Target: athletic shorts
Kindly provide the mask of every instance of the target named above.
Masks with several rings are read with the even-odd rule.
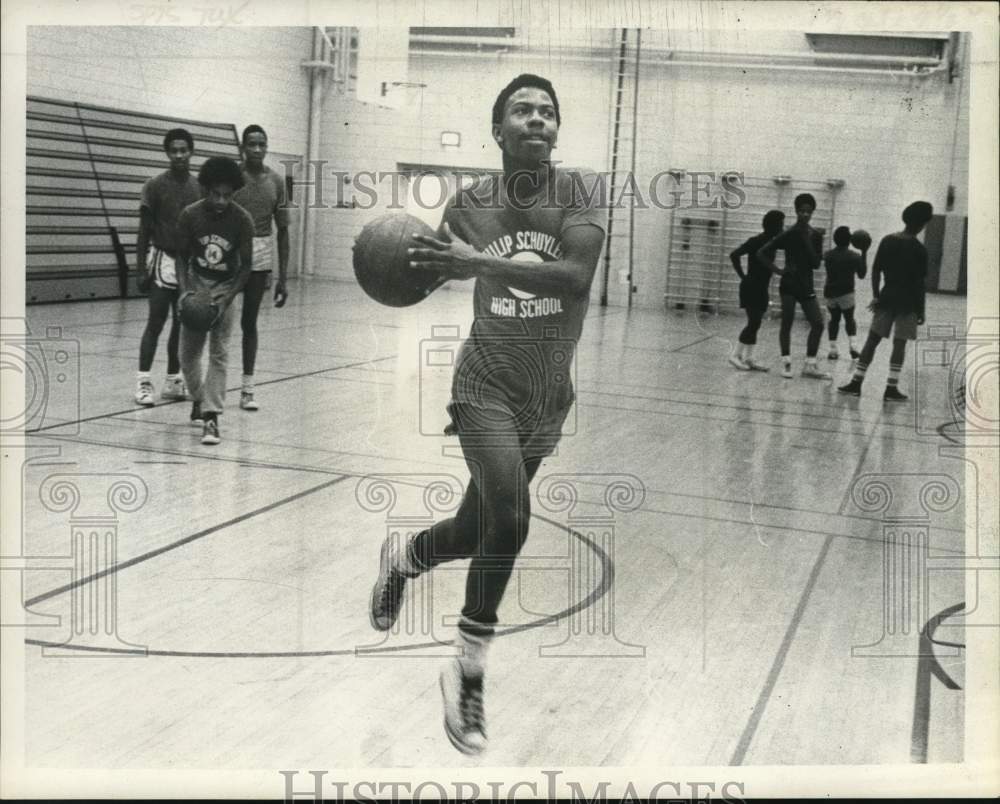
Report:
[[[176,290],[178,286],[177,281],[175,258],[156,246],[151,244],[148,249],[147,254],[146,268],[151,274],[156,285],[163,289]]]
[[[508,446],[518,446],[524,459],[547,457],[554,452],[562,436],[562,430],[572,406],[572,400],[564,407],[536,416],[526,416],[515,411],[506,403],[499,399],[474,403],[453,400],[446,407],[452,422],[445,429],[445,435],[455,435],[461,433],[466,440],[485,445]],[[496,423],[515,420],[517,432],[515,442],[505,433],[499,436],[496,432]]]
[[[780,283],[779,288],[780,295],[785,296],[791,296],[800,304],[804,304],[808,301],[816,298],[815,290],[811,281],[807,282],[797,281],[794,277]]]
[[[882,338],[889,338],[892,330],[894,339],[917,340],[918,315],[914,313],[904,313],[898,314],[888,310],[875,309],[870,326],[871,331]]]
[[[853,292],[834,297],[827,296],[825,300],[827,308],[834,309],[847,310],[855,307],[855,294]]]
[[[272,235],[262,237],[253,237],[253,271],[272,271],[274,264],[274,241]]]
[[[745,279],[741,281],[739,288],[739,295],[740,307],[744,309],[751,310],[766,311],[769,305],[769,301],[768,284]]]

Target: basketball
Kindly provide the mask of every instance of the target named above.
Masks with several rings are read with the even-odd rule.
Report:
[[[409,266],[408,249],[419,245],[411,236],[416,233],[431,236],[437,234],[427,223],[407,213],[389,213],[369,222],[356,238],[353,253],[354,272],[360,286],[373,300],[390,307],[406,307],[421,301],[445,281],[436,272],[423,269],[414,269]]]
[[[180,306],[179,315],[183,324],[193,330],[200,332],[208,332],[216,322],[219,311],[218,307],[212,300],[210,293],[205,290],[200,290],[185,296]]]
[[[872,239],[869,233],[861,228],[852,232],[850,240],[851,244],[856,248],[860,250],[865,250],[871,246]]]

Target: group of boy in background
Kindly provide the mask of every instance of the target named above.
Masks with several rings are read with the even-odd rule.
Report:
[[[833,232],[834,248],[822,253],[822,232],[809,225],[817,203],[810,193],[799,194],[794,200],[796,224],[784,229],[784,212],[772,209],[763,216],[763,230],[732,251],[729,257],[740,279],[739,300],[748,320],[728,361],[742,371],[769,371],[753,357],[757,334],[769,305],[769,288],[772,274],[779,275],[781,318],[779,337],[783,378],[793,378],[790,337],[796,306],[800,307],[810,325],[802,377],[829,380],[833,377],[817,365],[824,324],[814,286],[814,272],[824,264],[826,271],[824,297],[830,316],[827,328],[830,360],[839,359],[838,341],[840,322],[843,318],[854,368],[851,380],[837,390],[845,395],[860,396],[863,380],[881,339],[892,337],[893,343],[888,381],[882,398],[886,401],[905,401],[908,397],[899,391],[898,382],[905,357],[906,341],[917,339],[917,326],[924,323],[927,250],[917,237],[933,216],[933,207],[925,201],[912,202],[902,213],[904,229],[880,240],[871,273],[873,317],[868,337],[860,353],[857,349],[855,311],[855,278],[864,279],[868,271],[867,254],[870,240],[859,241],[860,252],[851,249],[851,230],[842,225]],[[784,268],[779,268],[774,260],[778,250],[785,252]],[[742,257],[748,255],[748,269],[743,270]]]
[[[263,128],[255,124],[244,129],[241,140],[242,164],[221,155],[205,160],[196,179],[189,170],[195,140],[183,127],[169,130],[162,141],[170,168],[143,184],[136,252],[139,289],[149,295],[149,316],[141,341],[135,403],[152,407],[156,400],[151,371],[159,337],[170,315],[167,374],[160,394],[164,400],[192,399],[191,422],[202,427],[202,444],[220,444],[218,418],[224,407],[228,361],[228,343],[234,316],[232,302],[242,293],[242,375],[240,408],[251,412],[258,409],[253,380],[258,346],[257,320],[264,291],[270,286],[274,259],[272,220],[277,230],[278,278],[274,285],[275,307],[282,307],[287,299],[286,281],[289,252],[288,223],[284,181],[266,165],[267,135]],[[181,324],[179,312],[188,296],[200,290],[207,291],[218,310],[214,324],[206,334]],[[201,359],[207,341],[209,353],[207,369],[202,372]]]

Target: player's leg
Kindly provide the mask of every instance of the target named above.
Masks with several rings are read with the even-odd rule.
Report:
[[[181,325],[179,349],[179,358],[181,368],[188,392],[192,400],[192,407],[190,415],[191,422],[199,426],[203,426],[203,418],[201,407],[204,391],[204,378],[202,370],[202,354],[208,337],[207,333],[198,332],[188,327]]]
[[[787,379],[792,378],[790,347],[790,335],[794,320],[795,309],[797,302],[795,295],[782,292],[780,296],[781,300],[781,317],[779,333],[779,343],[783,367],[782,376]]]
[[[810,329],[807,341],[807,354],[804,368],[802,373],[805,377],[828,380],[832,378],[830,374],[818,368],[817,357],[824,329],[823,317],[816,297],[813,295],[802,299],[801,304],[804,313],[810,325]]]
[[[262,299],[266,290],[270,273],[266,271],[253,271],[242,293],[243,298],[241,316],[242,340],[242,363],[243,369],[240,408],[247,410],[257,410],[259,406],[254,397],[253,377],[258,347],[258,337],[257,322]]]
[[[170,311],[170,291],[161,287],[155,281],[151,283],[148,298],[148,319],[140,344],[139,366],[135,396],[135,403],[146,406],[152,406],[155,402],[154,390],[151,378],[151,370],[159,338]]]
[[[851,381],[845,385],[838,388],[840,392],[850,395],[859,396],[867,370],[873,359],[880,340],[884,337],[888,337],[891,320],[891,315],[877,310],[873,317],[868,337],[855,365]]]
[[[743,355],[743,360],[749,369],[766,372],[770,369],[756,361],[753,355],[757,340],[757,336],[766,312],[766,306],[747,309],[748,323],[744,331],[746,338]],[[745,336],[741,333],[741,340]]]
[[[856,337],[857,335],[857,325],[855,319],[855,307],[852,305],[843,310],[843,314],[845,325],[845,330],[848,336],[850,353],[852,360],[857,360],[860,355],[857,349]]]
[[[180,369],[180,364],[178,352],[181,326],[178,309],[178,302],[179,292],[175,287],[168,290],[170,297],[170,304],[171,326],[167,346],[168,362],[167,373],[161,395],[165,399],[182,400],[186,398],[186,391]]]
[[[204,385],[204,390],[201,402],[204,419],[202,443],[208,445],[220,444],[218,417],[224,409],[228,360],[228,345],[234,318],[234,305],[230,304],[215,327],[209,332],[209,358]]]
[[[828,359],[834,360],[839,358],[839,353],[837,347],[837,341],[839,334],[840,321],[842,313],[840,306],[835,300],[831,300],[831,302],[828,306],[828,310],[830,317],[828,324],[829,351]]]
[[[893,346],[890,358],[890,369],[886,386],[883,397],[883,401],[907,401],[908,396],[900,392],[898,386],[900,374],[904,365],[907,340],[916,340],[917,334],[917,317],[915,313],[908,313],[896,317],[894,322],[893,341]]]
[[[747,323],[738,336],[738,344],[734,352],[730,354],[729,361],[733,366],[739,370],[748,370],[749,366],[745,363],[745,358],[747,347],[752,344],[750,332],[753,315],[752,310],[748,307],[744,307],[747,319]]]

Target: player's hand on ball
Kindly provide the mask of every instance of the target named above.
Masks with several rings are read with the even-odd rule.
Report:
[[[283,307],[287,299],[287,293],[284,281],[280,279],[276,281],[274,289],[274,295],[275,307],[279,308]]]
[[[467,280],[475,276],[475,265],[479,252],[451,231],[449,225],[444,223],[442,235],[444,240],[425,235],[414,235],[414,241],[424,246],[409,249],[410,267],[415,268],[432,270],[449,279]]]

